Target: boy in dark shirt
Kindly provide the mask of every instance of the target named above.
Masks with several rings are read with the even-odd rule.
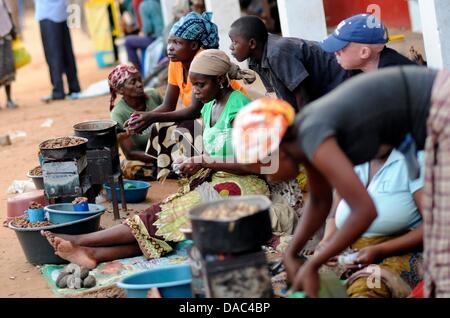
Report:
[[[359,14],[342,21],[331,35],[319,43],[323,50],[330,53],[335,53],[338,62],[344,69],[353,71],[352,74],[373,71],[383,67],[416,64],[396,51],[385,46],[388,41],[387,31],[384,25],[375,16],[367,14]]]
[[[350,74],[337,64],[335,56],[322,50],[317,43],[296,38],[287,38],[268,33],[263,21],[255,16],[244,16],[232,23],[229,35],[232,42],[230,49],[234,57],[240,62],[248,59],[250,69],[254,70],[259,74],[268,93],[275,93],[278,97],[287,101],[298,111],[306,104],[326,94],[348,78]]]

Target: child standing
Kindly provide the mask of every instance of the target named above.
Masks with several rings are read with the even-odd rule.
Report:
[[[230,49],[234,57],[240,62],[248,59],[249,68],[257,72],[260,76],[268,93],[275,93],[278,97],[290,103],[298,111],[306,104],[326,94],[350,76],[337,62],[335,56],[322,50],[317,43],[295,38],[286,38],[268,33],[265,25],[262,20],[255,16],[246,16],[238,19],[231,26],[229,36],[232,42]]]

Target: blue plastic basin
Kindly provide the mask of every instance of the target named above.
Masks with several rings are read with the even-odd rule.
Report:
[[[148,291],[152,288],[157,288],[163,298],[192,298],[192,293],[191,286],[192,276],[189,264],[181,264],[179,265],[172,265],[148,270],[128,276],[117,283],[118,287],[126,290],[127,296],[130,298],[147,298]]]
[[[74,211],[74,207],[72,203],[63,203],[59,204],[54,204],[44,207],[45,212],[48,213],[48,219],[51,223],[56,224],[60,224],[80,220],[91,216],[100,213],[104,213],[105,209],[102,205],[94,204],[88,204],[89,208],[89,211]]]
[[[136,203],[145,201],[147,195],[148,189],[152,186],[148,182],[133,180],[124,180],[125,195],[125,199],[127,203]],[[112,201],[112,197],[111,188],[108,184],[105,184],[104,187],[106,190],[109,201]],[[118,202],[121,202],[121,192],[120,187],[116,183],[116,187]],[[127,189],[127,185],[133,187]]]

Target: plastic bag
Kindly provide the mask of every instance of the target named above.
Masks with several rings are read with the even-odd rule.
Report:
[[[24,46],[22,41],[18,38],[12,42],[13,53],[14,57],[15,65],[16,69],[17,69],[26,65],[30,63],[31,61],[31,56],[27,50]]]
[[[7,190],[7,194],[18,194],[28,192],[35,190],[36,190],[36,188],[34,184],[31,180],[14,180]]]

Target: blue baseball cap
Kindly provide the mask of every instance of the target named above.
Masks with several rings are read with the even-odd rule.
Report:
[[[325,51],[331,53],[337,52],[347,46],[351,42],[370,44],[384,44],[388,42],[387,32],[385,27],[375,16],[367,14],[358,14],[347,19],[341,22],[333,33],[325,39],[319,43],[320,47]]]

